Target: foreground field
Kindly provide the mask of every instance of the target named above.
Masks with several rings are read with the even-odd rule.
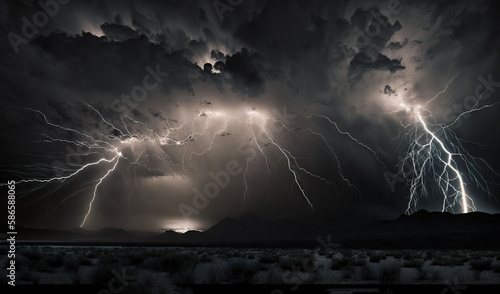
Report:
[[[293,291],[307,285],[348,285],[379,284],[383,285],[406,284],[427,284],[443,285],[443,289],[450,285],[455,285],[500,284],[500,251],[432,250],[356,250],[340,249],[336,250],[286,249],[212,248],[149,247],[21,246],[16,256],[17,272],[17,284],[36,284],[99,285],[107,289],[119,276],[117,285],[122,293],[170,293],[181,292],[189,286],[204,285],[279,285]],[[5,267],[6,257],[1,262]]]

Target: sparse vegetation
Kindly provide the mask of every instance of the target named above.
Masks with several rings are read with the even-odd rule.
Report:
[[[17,275],[18,280],[23,281],[30,283],[34,285],[38,285],[40,280],[40,274],[31,270],[27,269],[23,269],[19,271]]]
[[[57,253],[50,254],[45,256],[44,258],[46,261],[48,266],[55,268],[62,267],[64,263],[65,257],[64,253],[62,252],[55,252]]]
[[[313,253],[304,253],[297,255],[292,255],[281,257],[278,261],[278,266],[285,270],[295,271],[300,270],[312,271],[307,269],[316,268],[315,262],[316,262]]]
[[[76,272],[71,273],[70,279],[71,277],[71,283],[74,285],[79,285],[81,284],[82,276],[81,272],[78,270],[74,271]]]
[[[80,265],[80,263],[78,259],[74,257],[69,257],[65,259],[63,263],[64,270],[70,272],[76,271],[79,269]]]
[[[343,268],[342,271],[342,278],[345,279],[351,279],[354,274],[355,274],[356,270],[355,266],[351,264],[349,264],[349,265]]]
[[[97,266],[91,270],[89,277],[90,281],[91,284],[96,285],[105,285],[114,277],[112,273],[112,267],[108,266]]]
[[[388,263],[381,264],[379,268],[379,275],[380,283],[383,284],[393,284],[399,281],[401,268],[402,268],[402,264],[399,262],[386,262]]]
[[[402,250],[391,250],[387,252],[387,256],[392,256],[396,259],[401,259],[405,256],[405,252]]]
[[[363,266],[368,263],[367,262],[366,258],[358,258],[356,259],[351,263],[355,266]]]
[[[268,284],[282,284],[283,282],[283,272],[279,268],[273,267],[267,271],[266,282]]]
[[[141,277],[125,288],[123,293],[131,293],[137,289],[146,291],[164,289],[163,294],[173,290],[165,288],[166,283],[183,286],[197,283],[213,285],[218,284],[251,284],[255,283],[274,284],[307,284],[336,282],[340,279],[348,283],[362,281],[378,281],[383,284],[409,283],[417,270],[419,281],[426,283],[451,279],[450,270],[442,267],[466,265],[467,276],[480,280],[500,279],[500,262],[497,258],[498,251],[491,252],[456,250],[449,251],[389,250],[350,250],[346,249],[336,250],[333,256],[327,259],[328,255],[318,257],[322,249],[271,249],[183,248],[174,247],[156,248],[124,247],[109,248],[29,246],[20,246],[19,252],[16,256],[16,268],[20,283],[36,284],[41,283],[51,283],[55,281],[53,275],[61,275],[58,281],[76,285],[88,283],[105,286],[113,277],[112,268],[121,274],[121,269],[126,268],[129,276],[135,270]]]
[[[275,263],[277,262],[279,258],[276,254],[269,252],[263,252],[259,257],[259,263],[263,263],[266,264],[271,263]]]
[[[419,279],[422,280],[429,280],[434,281],[441,280],[442,278],[441,274],[438,270],[434,270],[432,269],[428,266],[423,266],[419,268]]]
[[[33,261],[39,260],[42,256],[42,254],[39,248],[37,247],[31,247],[25,248],[27,247],[21,247],[19,250],[19,254],[24,256],[30,260]]]
[[[481,259],[476,259],[471,261],[470,264],[471,268],[474,270],[480,271],[484,271],[491,270],[492,260],[492,259],[483,258]]]
[[[405,260],[403,263],[403,267],[410,268],[421,268],[423,266],[424,262],[424,260],[420,259],[413,259],[409,260]]]
[[[136,266],[140,264],[144,259],[144,256],[140,255],[142,254],[138,252],[130,252],[126,254],[122,257],[127,261],[126,263],[130,265],[134,265]]]
[[[461,257],[441,256],[439,256],[433,260],[432,265],[446,266],[450,266],[450,267],[463,265],[466,261],[466,259]]]
[[[249,284],[258,270],[258,267],[256,263],[243,258],[239,258],[234,260],[230,261],[229,265],[229,269],[231,273],[231,280],[236,284]]]
[[[363,281],[364,280],[374,280],[378,279],[378,275],[377,272],[372,265],[366,264],[362,267],[362,268],[361,272]]]
[[[81,266],[92,266],[93,264],[92,260],[86,256],[82,255],[81,254],[78,258],[79,262]]]
[[[495,273],[500,273],[500,263],[495,263],[491,265],[491,267]]]
[[[425,255],[425,260],[433,260],[435,253],[434,255],[434,251],[427,251]]]
[[[229,270],[227,266],[223,266],[215,264],[210,264],[207,268],[207,273],[206,277],[208,281],[209,284],[218,284],[222,281],[225,280],[229,280]]]
[[[334,270],[339,270],[343,268],[345,268],[353,264],[353,260],[351,257],[347,257],[345,256],[341,258],[335,258],[335,257],[331,259],[331,269]]]
[[[192,283],[192,274],[196,266],[199,261],[197,257],[193,255],[185,253],[170,253],[161,257],[161,263],[163,268],[171,274],[175,284],[186,285]]]
[[[118,264],[118,259],[112,254],[107,254],[100,256],[98,259],[98,265],[105,265],[103,266],[110,265],[114,265]]]
[[[386,255],[380,252],[377,252],[370,255],[370,262],[372,262],[377,263],[386,258]]]
[[[55,271],[55,269],[53,267],[49,266],[45,259],[42,259],[37,262],[33,264],[33,269],[40,272],[45,272],[50,273]]]

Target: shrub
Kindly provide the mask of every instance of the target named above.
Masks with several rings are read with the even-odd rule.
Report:
[[[396,259],[401,259],[407,255],[409,251],[395,250],[393,250],[387,253],[388,256],[392,256]]]
[[[295,259],[296,258],[288,257],[280,257],[278,261],[278,266],[284,270],[289,270],[293,271],[295,266],[295,268],[296,268],[300,266],[300,261]]]
[[[379,270],[379,275],[380,283],[383,284],[391,284],[395,283],[399,281],[401,268],[402,267],[401,263],[397,262],[387,262],[389,263],[382,264],[380,265]]]
[[[56,268],[61,267],[63,266],[64,262],[64,253],[62,252],[57,252],[59,253],[51,254],[49,255],[44,258],[46,261],[48,265],[48,266]]]
[[[431,280],[433,281],[440,280],[442,279],[441,274],[438,270],[431,270],[428,266],[426,267],[423,266],[419,268],[419,279],[422,280]]]
[[[125,257],[129,262],[127,262],[131,265],[139,265],[144,259],[143,255],[142,255],[138,252],[130,252],[126,254]]]
[[[377,263],[386,258],[386,255],[382,253],[375,253],[370,256],[370,262],[372,262]]]
[[[491,266],[494,272],[496,273],[500,273],[500,263],[494,263],[496,264],[492,264]]]
[[[302,253],[304,254],[296,255],[292,256],[282,257],[278,260],[278,266],[284,270],[297,271],[297,270],[304,271],[302,270],[311,272],[316,270],[317,266],[316,259],[312,253]]]
[[[426,254],[425,260],[433,260],[435,253],[432,251],[427,251]]]
[[[23,281],[30,282],[35,285],[38,285],[39,283],[40,277],[39,273],[36,272],[29,269],[24,269],[18,272],[18,274],[17,279]]]
[[[332,257],[334,252],[332,250],[326,249],[321,249],[318,251],[318,255],[325,256],[326,258],[330,258]]]
[[[432,261],[432,265],[447,266],[458,266],[462,265],[466,262],[466,258],[458,257],[445,256],[441,256]]]
[[[240,258],[230,261],[229,265],[229,269],[231,273],[231,279],[234,283],[239,284],[247,284],[251,281],[258,270],[258,267],[256,263],[242,258]]]
[[[162,262],[160,259],[153,257],[149,257],[143,261],[139,266],[143,268],[148,269],[154,271],[163,271],[164,269]]]
[[[255,259],[255,254],[254,253],[250,253],[246,255],[246,258],[249,259]]]
[[[104,254],[98,258],[98,265],[103,265],[105,266],[110,265],[114,265],[118,264],[118,261],[116,257],[112,254]]]
[[[204,252],[206,253],[201,254],[200,257],[200,262],[205,263],[212,262],[213,260],[212,256],[208,253]]]
[[[362,268],[361,272],[363,281],[364,280],[374,280],[378,279],[377,271],[371,265],[367,264],[365,264]]]
[[[362,266],[366,265],[367,261],[367,260],[363,258],[359,258],[357,259],[356,259],[351,263],[355,266]]]
[[[228,273],[229,269],[227,267],[223,268],[220,267],[220,265],[215,264],[211,263],[207,268],[207,274],[206,276],[210,284],[218,284],[222,281],[228,279]]]
[[[32,261],[36,261],[42,258],[42,254],[39,249],[38,247],[24,247],[19,250],[19,254],[24,256],[28,258],[28,259]]]
[[[412,268],[421,268],[423,266],[424,262],[424,260],[420,259],[413,259],[409,260],[405,260],[403,264],[403,267]]]
[[[97,266],[91,270],[89,275],[90,283],[94,285],[103,286],[108,284],[110,280],[114,278],[114,276],[112,272],[112,267],[108,265],[109,266]]]
[[[349,257],[345,257],[341,258],[332,258],[331,261],[331,269],[334,270],[339,270],[343,268],[345,268],[352,265],[353,263],[353,259]]]
[[[48,265],[48,264],[45,259],[41,259],[34,265],[34,269],[41,272],[46,272],[51,273],[49,272],[54,272],[55,270],[52,266]]]
[[[342,278],[345,279],[351,279],[354,274],[356,270],[356,268],[351,264],[349,264],[349,265],[343,268],[342,273]]]
[[[16,255],[16,268],[19,269],[26,268],[30,268],[32,264],[33,264],[37,261],[32,261],[26,257],[22,255]],[[5,259],[5,263],[7,266],[8,259]]]
[[[332,258],[331,261],[331,267],[329,267],[333,270],[340,270],[342,268],[340,264],[341,260],[342,259],[336,258]]]
[[[344,257],[348,258],[353,257],[354,253],[354,252],[350,250],[345,250],[347,251],[342,252],[343,257]]]
[[[192,270],[196,265],[199,262],[197,257],[194,255],[186,253],[179,253],[173,252],[175,253],[169,253],[161,257],[162,267],[167,271],[172,273],[175,272],[187,270]]]
[[[81,284],[82,276],[81,272],[78,269],[77,271],[72,273],[70,277],[73,285],[79,285]]]
[[[94,249],[93,250],[88,252],[86,255],[88,258],[93,259],[98,258],[100,256],[100,252],[98,250]]]
[[[265,252],[259,256],[259,263],[267,264],[270,263],[276,263],[279,259],[279,257],[275,254],[269,252]]]
[[[475,259],[477,260],[472,260],[470,263],[470,265],[473,270],[484,271],[489,270],[491,269],[492,261],[491,259]]]
[[[81,266],[92,266],[93,264],[92,260],[86,256],[82,255],[78,258],[78,259]]]
[[[310,272],[305,275],[299,276],[301,284],[314,284],[318,279],[319,281],[320,276],[318,272]]]
[[[80,263],[78,259],[74,257],[69,257],[65,259],[63,263],[63,268],[64,266],[65,271],[76,271],[80,267]]]
[[[186,253],[169,252],[161,257],[160,262],[160,266],[165,270],[171,273],[173,280],[175,284],[186,285],[192,283],[192,275],[196,266],[199,261],[195,255]]]
[[[160,293],[164,294],[177,293],[173,292],[169,285],[164,285],[167,283],[162,283],[159,281],[157,281],[150,276],[145,276],[139,280],[135,283],[129,284],[125,287],[123,287],[123,291],[119,294],[126,294],[149,293]]]

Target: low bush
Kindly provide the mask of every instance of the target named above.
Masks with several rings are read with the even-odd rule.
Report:
[[[370,255],[370,262],[372,262],[377,263],[386,258],[386,255],[382,253],[372,253],[374,254]]]
[[[270,263],[276,263],[279,259],[279,257],[277,255],[270,252],[263,252],[259,257],[259,263],[267,264]]]
[[[367,264],[367,260],[364,258],[360,258],[356,259],[351,263],[355,266],[363,266]]]
[[[342,271],[342,278],[345,279],[351,279],[354,274],[355,274],[356,270],[355,266],[351,264],[349,264],[349,265],[343,268]]]
[[[70,272],[77,271],[80,266],[80,262],[77,258],[73,257],[68,257],[64,260],[63,264],[64,270]]]
[[[297,255],[291,255],[279,258],[278,262],[278,266],[284,270],[297,271],[297,270],[302,271],[306,271],[311,272],[316,271],[317,267],[317,263],[315,258],[312,253],[305,253]]]
[[[378,279],[378,275],[377,272],[373,266],[368,264],[366,264],[361,268],[362,279],[366,281],[367,280],[374,280]]]
[[[381,264],[379,268],[379,279],[381,284],[393,284],[399,281],[402,264],[398,262],[386,262],[388,263]]]
[[[491,267],[495,273],[500,273],[500,263],[495,263],[491,265]]]
[[[231,279],[234,283],[239,284],[249,284],[258,270],[257,263],[243,258],[240,258],[229,261],[229,269],[231,273]]]
[[[17,272],[17,278],[18,280],[30,283],[34,285],[38,285],[40,280],[40,274],[37,272],[33,271],[29,269],[23,269]]]
[[[429,280],[434,281],[441,280],[442,278],[441,274],[438,270],[434,270],[432,269],[428,266],[423,266],[419,268],[419,279],[422,280]]]
[[[419,268],[423,266],[424,262],[424,260],[420,259],[413,259],[409,260],[405,260],[403,263],[403,267],[410,268]]]
[[[476,259],[471,261],[470,264],[471,268],[474,270],[482,271],[491,270],[492,260],[493,259],[487,259],[483,258],[481,259]]]
[[[64,265],[65,257],[63,252],[57,252],[57,253],[46,255],[44,258],[48,266],[55,268],[61,267]]]
[[[114,277],[113,273],[112,272],[113,268],[110,266],[97,266],[91,270],[89,276],[90,283],[93,285],[102,286],[107,286],[107,285]]]

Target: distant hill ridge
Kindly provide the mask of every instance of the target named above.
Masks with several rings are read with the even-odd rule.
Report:
[[[122,229],[112,228],[104,228],[97,231],[88,231],[80,228],[76,228],[68,231],[45,229],[18,228],[17,241],[64,242],[92,242],[160,244],[171,245],[213,245],[256,246],[270,244],[298,245],[311,246],[315,244],[318,237],[326,238],[327,235],[340,244],[353,247],[390,246],[424,246],[432,244],[436,246],[461,246],[465,247],[484,246],[480,244],[485,242],[500,249],[500,214],[491,214],[480,212],[475,212],[464,214],[454,214],[421,210],[411,215],[402,215],[395,219],[374,222],[368,225],[346,230],[340,230],[328,224],[307,225],[291,220],[286,219],[269,221],[254,215],[248,215],[241,217],[224,219],[204,232],[194,231],[189,231],[183,234],[172,231],[166,231],[158,234],[139,232],[130,232]]]

